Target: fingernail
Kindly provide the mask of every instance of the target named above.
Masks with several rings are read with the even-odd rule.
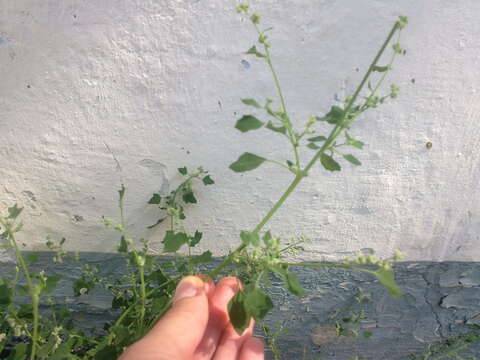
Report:
[[[204,286],[204,282],[199,278],[195,276],[188,276],[183,278],[177,286],[174,297],[173,304],[185,298],[192,297],[199,295],[203,290]]]

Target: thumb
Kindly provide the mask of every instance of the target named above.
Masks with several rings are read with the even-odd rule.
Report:
[[[130,351],[137,356],[133,357],[139,360],[148,359],[169,360],[174,359],[185,360],[190,359],[201,340],[207,326],[209,313],[208,300],[204,287],[205,284],[203,280],[195,276],[187,276],[181,280],[176,289],[172,307],[156,324],[146,336],[125,352],[128,353]]]

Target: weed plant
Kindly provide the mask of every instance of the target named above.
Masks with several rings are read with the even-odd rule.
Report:
[[[253,131],[271,131],[284,138],[292,149],[292,158],[287,160],[271,159],[246,151],[229,168],[238,173],[255,170],[265,163],[273,163],[291,174],[291,183],[277,201],[256,226],[239,232],[239,246],[223,258],[217,266],[211,265],[213,260],[210,250],[194,257],[191,250],[203,239],[200,231],[190,231],[185,224],[185,206],[198,203],[194,191],[195,183],[202,183],[207,186],[215,184],[208,172],[201,168],[194,170],[183,167],[178,170],[183,179],[179,186],[168,195],[154,193],[148,204],[157,206],[160,213],[159,219],[151,228],[166,222],[162,255],[172,255],[174,259],[153,255],[148,239],[135,240],[126,225],[123,205],[127,190],[123,184],[119,191],[119,220],[103,218],[103,224],[119,234],[118,252],[125,257],[126,276],[116,279],[102,278],[100,269],[91,265],[82,265],[79,258],[63,249],[64,240],[57,242],[48,239],[47,246],[54,253],[53,262],[73,261],[81,265],[82,275],[73,284],[73,295],[80,298],[97,287],[104,287],[112,296],[112,309],[117,316],[115,321],[107,322],[103,328],[86,331],[77,326],[68,308],[55,303],[52,294],[61,276],[33,270],[37,255],[23,253],[16,236],[23,226],[19,218],[23,208],[13,205],[0,219],[3,247],[14,254],[16,261],[13,272],[0,278],[0,357],[12,360],[27,359],[73,360],[82,359],[113,359],[119,356],[125,348],[143,336],[168,309],[177,283],[185,275],[198,273],[207,265],[210,269],[207,279],[234,274],[242,279],[244,286],[229,303],[230,318],[237,332],[242,333],[253,317],[259,324],[275,304],[267,292],[272,276],[281,278],[286,289],[294,295],[302,296],[305,292],[297,276],[291,269],[295,267],[335,267],[364,272],[376,277],[391,295],[399,297],[402,293],[395,282],[392,261],[398,259],[398,253],[390,259],[380,259],[372,255],[359,255],[339,263],[301,263],[286,261],[288,255],[302,250],[303,237],[286,242],[264,227],[315,165],[329,172],[341,171],[341,161],[357,167],[362,164],[353,153],[363,149],[364,143],[352,134],[354,122],[368,111],[396,98],[399,90],[396,85],[383,86],[396,57],[406,53],[399,43],[401,31],[407,25],[407,18],[401,15],[393,26],[354,92],[322,116],[311,116],[299,130],[295,127],[287,109],[286,100],[271,55],[270,29],[264,29],[259,14],[250,10],[247,4],[237,6],[238,13],[249,19],[257,34],[257,43],[245,53],[264,61],[272,74],[277,100],[270,99],[260,102],[253,98],[242,99],[243,104],[265,114],[266,121],[250,114],[243,115],[235,124],[235,128],[244,134]],[[307,147],[312,155],[308,160],[301,159],[300,147]],[[50,311],[40,313],[39,308],[40,303],[50,304]],[[19,297],[30,299],[25,302],[18,301]],[[339,331],[350,331],[339,325]],[[278,355],[276,344],[272,341],[273,346]]]

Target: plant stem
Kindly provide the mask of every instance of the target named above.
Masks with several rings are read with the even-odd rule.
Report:
[[[14,235],[10,227],[8,227],[7,234],[13,247],[14,247],[17,263],[19,263],[21,267],[27,282],[27,286],[29,290],[30,295],[32,299],[33,317],[33,330],[31,339],[32,341],[32,346],[30,356],[31,360],[35,359],[38,337],[39,313],[39,295],[33,285],[30,273],[21,253],[20,249],[19,249]]]
[[[145,284],[144,275],[144,266],[139,266],[140,286],[141,305],[139,324],[140,325],[139,329],[139,333],[142,333],[143,326],[145,314],[146,302]]]
[[[285,115],[286,119],[281,118],[285,121],[286,125],[289,136],[290,141],[293,147],[295,159],[295,162],[298,169],[301,166],[299,157],[298,148],[298,142],[295,136],[291,122],[288,116],[285,98],[275,69],[273,65],[269,49],[269,47],[265,41],[262,44],[264,48],[267,63],[272,75],[280,100],[282,106],[282,110]],[[256,30],[260,37],[262,33],[257,24],[254,24]]]
[[[282,265],[291,266],[311,267],[321,267],[336,268],[353,269],[355,268],[350,265],[343,264],[323,263],[298,263],[282,262]]]
[[[376,65],[396,31],[400,29],[400,23],[397,21],[390,31],[386,39],[377,53],[364,76],[346,106],[342,118],[330,133],[327,139],[316,154],[307,165],[302,172],[298,172],[293,181],[278,201],[274,205],[255,228],[253,232],[257,234],[283,204],[288,197],[320,157],[330,146],[347,126],[344,119],[348,119],[348,115],[356,100]],[[243,243],[227,256],[224,261],[208,274],[207,279],[217,277],[225,267],[229,266],[234,256],[242,251],[247,245]],[[273,76],[279,92],[281,100],[284,98],[275,72],[271,63],[269,54],[268,47],[264,45],[267,56],[267,61],[272,71]],[[342,267],[351,268],[348,265],[336,267]],[[310,266],[308,265],[303,265],[299,264],[299,266]],[[257,31],[259,31],[258,27],[256,26]],[[282,107],[284,104],[282,100]]]
[[[291,194],[303,177],[303,175],[299,174],[295,176],[293,181],[281,197],[264,217],[256,227],[253,231],[253,233],[258,233],[269,220],[282,205],[288,197]],[[222,270],[229,265],[234,256],[242,251],[246,246],[243,242],[239,247],[229,254],[221,264],[216,268],[208,274],[207,279],[212,279],[219,275]]]
[[[134,302],[127,308],[124,311],[115,322],[112,326],[113,327],[114,327],[122,323],[122,322],[125,318],[135,306],[139,303],[140,303],[141,299],[138,299]],[[169,280],[157,287],[145,293],[145,298],[147,298],[153,294],[157,291],[160,290],[175,280],[173,279],[169,279]]]

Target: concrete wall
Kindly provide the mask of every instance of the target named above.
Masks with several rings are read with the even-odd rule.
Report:
[[[262,62],[242,54],[256,39],[253,29],[234,12],[235,2],[218,0],[55,1],[0,0],[0,209],[17,202],[25,206],[23,241],[31,248],[42,248],[47,233],[56,238],[66,236],[69,249],[112,252],[117,235],[100,225],[100,216],[116,216],[116,197],[121,178],[106,143],[122,164],[127,193],[127,219],[135,235],[150,237],[157,249],[164,229],[146,231],[145,226],[157,219],[155,208],[145,206],[153,191],[170,189],[180,180],[175,168],[184,165],[209,169],[217,185],[198,188],[199,205],[188,207],[190,229],[199,228],[206,236],[200,249],[213,248],[220,254],[235,247],[239,230],[252,228],[288,185],[291,174],[268,164],[241,177],[227,168],[242,152],[248,151],[282,160],[290,156],[287,144],[276,133],[241,134],[232,127],[238,117],[248,110],[238,100],[242,97],[264,98],[275,95],[271,78]],[[396,65],[392,80],[402,88],[400,98],[356,122],[351,132],[367,144],[365,150],[357,154],[365,166],[354,168],[345,164],[343,172],[330,174],[316,167],[270,224],[275,233],[287,236],[303,234],[314,239],[305,258],[337,258],[366,247],[387,256],[396,248],[406,252],[409,259],[452,260],[480,260],[479,139],[480,30],[480,2],[476,0],[453,1],[443,0],[364,1],[314,0],[264,0],[253,3],[272,30],[273,54],[295,124],[302,126],[310,114],[323,114],[337,99],[351,93],[398,14],[409,15],[410,23],[401,40],[408,53]],[[304,151],[305,160],[312,152]]]

